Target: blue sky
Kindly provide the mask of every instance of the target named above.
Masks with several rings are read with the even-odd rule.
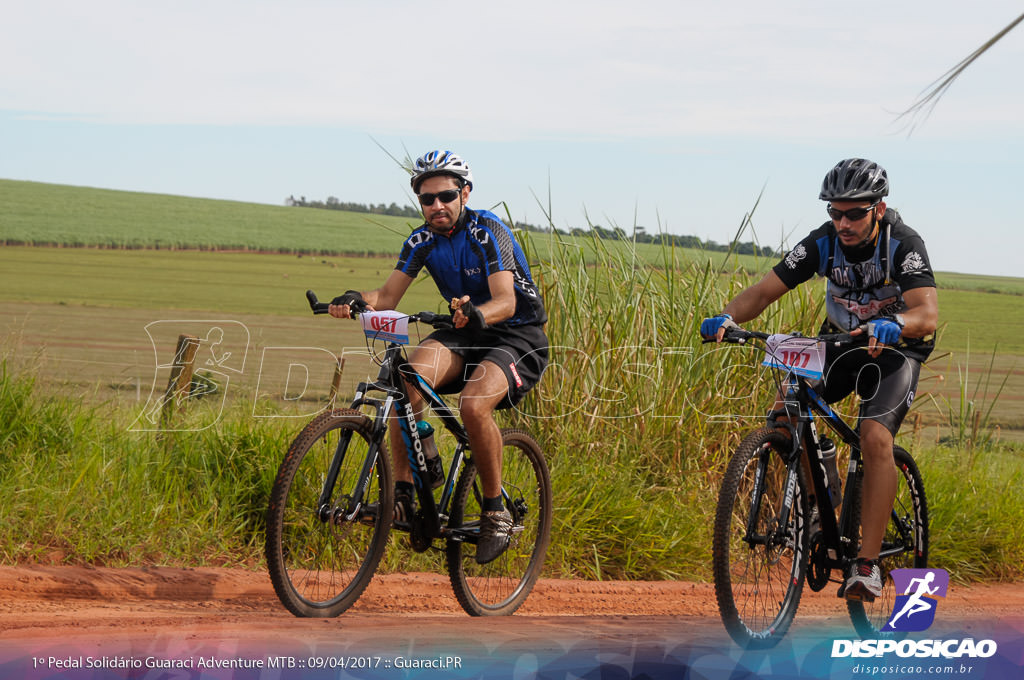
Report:
[[[936,270],[1019,276],[1023,221],[1018,208],[1024,151],[1024,26],[1011,33],[970,68],[911,134],[894,119],[933,81],[1021,13],[1021,4],[1007,0],[831,3],[797,1],[708,3],[682,1],[477,3],[468,5],[324,0],[148,3],[102,0],[86,3],[43,0],[6,7],[0,41],[0,177],[275,204],[291,195],[371,203],[412,203],[406,176],[379,146],[398,156],[447,147],[466,157],[478,181],[470,205],[487,208],[505,202],[514,219],[546,223],[539,202],[551,206],[555,226],[618,225],[729,240],[763,188],[765,194],[753,218],[757,240],[766,244],[792,243],[826,218],[817,194],[823,174],[840,158],[868,156],[888,169],[893,189],[889,202],[925,239]]]

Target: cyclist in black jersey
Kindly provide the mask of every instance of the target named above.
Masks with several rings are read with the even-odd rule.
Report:
[[[864,463],[864,475],[861,526],[862,542],[858,557],[841,589],[847,599],[873,600],[883,590],[877,559],[897,488],[897,474],[892,453],[894,438],[914,398],[921,365],[933,348],[938,312],[934,277],[923,241],[882,199],[890,193],[887,174],[881,166],[862,158],[842,160],[825,176],[819,198],[828,202],[829,220],[804,238],[761,280],[735,297],[717,316],[703,320],[701,336],[721,340],[726,328],[756,318],[768,305],[815,274],[828,278],[824,332],[850,332],[863,337],[863,347],[852,350],[847,349],[827,351],[822,396],[830,404],[857,390],[864,403],[864,417],[859,426]]]
[[[513,407],[540,379],[548,363],[548,341],[543,328],[547,318],[542,298],[532,278],[526,258],[512,231],[491,212],[465,207],[473,185],[472,173],[463,159],[449,151],[431,151],[416,161],[410,183],[421,205],[425,222],[405,240],[395,269],[379,289],[365,292],[351,291],[332,300],[330,315],[349,319],[352,304],[360,300],[375,310],[394,310],[418,274],[426,268],[452,312],[455,330],[436,330],[413,350],[408,360],[430,385],[448,392],[461,391],[459,409],[483,486],[481,536],[475,559],[482,564],[493,560],[508,547],[512,518],[501,499],[501,457],[502,435],[493,415],[495,409]],[[414,481],[400,429],[392,422],[390,437],[396,484],[396,521],[408,521],[414,510]],[[422,399],[414,389],[409,392],[415,412],[420,412]]]

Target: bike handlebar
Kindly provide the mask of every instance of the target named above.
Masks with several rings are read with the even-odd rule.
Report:
[[[416,314],[407,315],[411,321],[427,324],[436,329],[449,329],[454,328],[452,314],[440,314],[428,311],[422,311]],[[310,307],[314,315],[328,313],[330,303],[320,302],[316,294],[311,290],[307,290],[305,294]],[[368,309],[365,302],[360,305],[350,305],[354,317]]]
[[[319,314],[324,314],[328,313],[329,303],[320,303],[315,293],[311,290],[307,290],[305,294],[308,302],[314,315]]]
[[[449,314],[440,314],[428,311],[422,311],[416,314],[410,315],[411,320],[417,322],[424,323],[431,326],[436,329],[454,329],[453,315]]]
[[[727,328],[721,342],[736,344],[745,344],[749,340],[754,339],[765,341],[773,334],[757,331],[751,331],[740,328]],[[856,330],[861,330],[863,334],[855,336],[850,333],[822,334],[815,336],[808,336],[818,340],[836,346],[852,345],[862,341],[867,335],[867,325],[862,325]],[[703,344],[713,343],[717,341],[713,338],[702,340]],[[804,337],[799,334],[792,334],[796,337]]]

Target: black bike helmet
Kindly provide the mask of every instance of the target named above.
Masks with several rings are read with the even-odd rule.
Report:
[[[859,158],[842,160],[824,177],[819,199],[832,202],[839,201],[869,201],[876,202],[889,193],[889,184],[886,171],[882,167],[871,161]]]

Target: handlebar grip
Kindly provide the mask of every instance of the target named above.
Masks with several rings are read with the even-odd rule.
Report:
[[[428,311],[424,311],[416,315],[416,319],[421,322],[430,325],[436,329],[446,329],[454,328],[453,319],[452,315],[448,314],[440,314]]]
[[[757,331],[750,331],[737,327],[731,327],[726,329],[721,342],[736,344],[746,344],[748,340],[755,339],[766,340],[770,334]],[[714,343],[718,341],[714,338],[702,339],[702,344]]]
[[[727,328],[723,337],[723,341],[736,344],[745,344],[747,340],[755,336],[754,332],[736,327],[734,328]]]
[[[332,303],[319,302],[318,298],[312,290],[307,290],[305,294],[311,309],[314,314],[325,314],[329,313],[329,308]],[[357,314],[361,313],[367,309],[367,304],[363,301],[354,301],[350,306],[351,317],[354,318]]]
[[[328,313],[329,304],[319,302],[315,293],[311,290],[307,290],[305,294],[313,314],[324,314]]]
[[[836,347],[858,345],[862,344],[869,338],[869,330],[867,324],[862,324],[852,331],[832,334],[820,334],[817,336],[819,340]],[[856,331],[860,331],[859,335],[852,335]]]

